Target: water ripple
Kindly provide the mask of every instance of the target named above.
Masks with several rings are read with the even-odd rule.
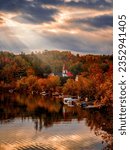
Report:
[[[78,122],[74,119],[70,124],[62,122],[58,124],[54,124],[52,127],[48,128],[44,128],[40,131],[36,131],[34,128],[34,124],[31,120],[26,120],[22,123],[20,119],[16,119],[15,122],[2,126],[1,125],[0,132],[0,150],[97,150],[102,149],[101,139],[94,134],[85,124],[85,120],[80,121],[82,122]]]

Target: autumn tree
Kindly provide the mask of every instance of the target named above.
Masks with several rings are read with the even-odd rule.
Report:
[[[63,89],[63,93],[66,94],[74,96],[78,94],[78,88],[76,83],[74,79],[68,79],[66,83],[64,85]]]
[[[82,63],[80,62],[76,62],[75,64],[71,65],[70,70],[74,75],[77,75],[81,73],[82,71]]]
[[[113,66],[111,65],[109,65],[109,68],[108,73],[107,71],[104,75],[104,82],[103,82],[99,85],[97,89],[97,93],[95,94],[96,98],[96,99],[95,103],[99,103],[107,106],[108,105],[110,106],[111,105],[112,107],[113,103]]]
[[[16,89],[21,91],[30,92],[35,91],[39,91],[39,87],[37,81],[37,77],[32,75],[29,75],[31,76],[21,78],[21,79],[17,81],[17,84]]]

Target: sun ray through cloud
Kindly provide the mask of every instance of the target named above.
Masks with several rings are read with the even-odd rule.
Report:
[[[0,48],[1,50],[6,49],[10,50],[16,49],[13,51],[20,51],[24,50],[27,52],[37,49],[38,50],[43,49],[54,50],[52,49],[66,50],[70,50],[89,53],[110,54],[112,53],[112,0],[101,0],[100,2],[95,0],[91,1],[87,0],[44,0],[45,1],[37,0],[22,0],[22,2],[18,0],[12,0],[8,1],[0,0],[0,33],[2,38],[0,40],[1,45]]]

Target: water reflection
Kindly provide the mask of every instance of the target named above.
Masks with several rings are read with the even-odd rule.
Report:
[[[43,97],[39,96],[35,97],[31,95],[29,96],[15,94],[11,95],[5,94],[7,95],[0,95],[0,124],[1,122],[0,129],[0,150],[6,150],[5,144],[9,143],[8,150],[14,149],[14,147],[19,150],[30,150],[37,149],[35,150],[46,149],[68,150],[71,149],[78,150],[82,149],[85,150],[89,150],[112,149],[112,108],[104,108],[100,111],[95,109],[83,110],[78,107],[71,107],[63,106],[60,99],[49,97]]]

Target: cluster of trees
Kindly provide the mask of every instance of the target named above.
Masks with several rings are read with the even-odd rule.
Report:
[[[113,80],[112,76],[113,72],[113,55],[85,55],[81,56],[78,54],[74,56],[71,52],[63,51],[65,52],[53,51],[42,51],[44,52],[39,52],[28,54],[22,53],[18,55],[8,52],[0,52],[0,90],[7,90],[14,89],[17,91],[22,91],[29,93],[33,91],[37,91],[40,92],[44,90],[47,91],[53,92],[57,91],[62,92],[65,94],[73,95],[77,95],[85,97],[88,97],[89,100],[94,100],[95,104],[100,103],[107,105],[112,105],[112,99],[113,101],[112,92],[112,86]],[[56,74],[62,72],[62,68],[65,63],[69,71],[71,71],[74,76],[70,78],[65,78],[58,76],[50,76],[50,72]]]
[[[64,84],[63,88],[63,92],[67,94],[67,93],[71,95],[78,95],[83,97],[87,96],[88,100],[90,100],[94,101],[95,104],[99,104],[98,103],[105,105],[112,105],[113,101],[113,92],[112,94],[113,88],[113,83],[112,70],[113,72],[112,64],[109,65],[109,70],[108,68],[107,72],[103,72],[103,70],[96,64],[93,65],[95,66],[91,66],[91,70],[90,71],[88,76],[87,74],[87,76],[81,73],[81,75],[78,75],[78,79],[77,80],[73,79],[68,79],[66,83]],[[85,73],[86,75],[86,72]]]
[[[44,91],[51,93],[57,91],[59,86],[60,86],[60,78],[57,76],[50,76],[46,78],[40,78],[36,76],[32,75],[26,77],[24,77],[18,80],[17,79],[16,86],[16,90],[20,92],[20,91],[23,92],[23,91],[27,93],[34,93],[32,92],[38,93]]]

